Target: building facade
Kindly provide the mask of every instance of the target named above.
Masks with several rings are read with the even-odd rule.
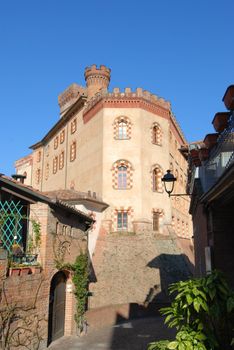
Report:
[[[73,263],[80,254],[87,254],[88,236],[88,230],[93,222],[92,218],[59,200],[53,200],[31,187],[18,182],[1,174],[0,179],[0,299],[0,333],[1,347],[12,350],[21,348],[36,349],[44,349],[54,340],[64,335],[71,335],[76,333],[76,325],[74,317],[76,310],[76,300],[73,292],[75,288],[73,284],[71,271],[64,265]],[[32,228],[36,224],[37,229]]]
[[[190,217],[188,213],[189,203],[188,197],[168,197],[164,190],[161,179],[167,169],[171,169],[177,178],[176,193],[185,193],[187,181],[187,162],[180,150],[181,146],[186,144],[186,140],[171,110],[170,103],[140,88],[133,91],[127,87],[123,93],[116,87],[112,92],[108,91],[111,70],[106,67],[93,65],[85,69],[86,88],[73,83],[59,96],[60,118],[42,140],[31,146],[32,154],[15,162],[17,173],[27,175],[26,183],[44,192],[61,191],[73,191],[73,199],[76,192],[86,193],[88,198],[108,204],[102,208],[90,210],[81,203],[74,203],[78,208],[82,208],[96,219],[96,224],[89,238],[91,259],[98,275],[98,267],[104,264],[102,259],[105,249],[113,251],[111,244],[115,245],[119,238],[121,246],[147,236],[156,248],[159,239],[167,239],[173,234],[176,241],[171,245],[178,246],[177,254],[186,254],[192,261],[192,229]],[[108,297],[104,300],[98,299],[99,291],[94,293],[91,304],[93,307],[126,302],[142,302],[144,292],[132,300],[128,298]],[[159,247],[155,251],[150,253],[146,260],[151,260],[161,253]],[[148,290],[152,285],[154,279],[160,279],[155,274],[147,285]],[[102,269],[99,274],[108,280],[108,273]],[[121,251],[115,257],[121,258]],[[105,282],[103,289],[108,289]],[[138,258],[134,255],[132,262]]]
[[[233,232],[234,222],[233,212],[234,206],[234,104],[234,85],[230,85],[227,89],[223,98],[227,111],[216,113],[212,122],[216,132],[212,134],[207,134],[202,142],[194,143],[190,146],[189,154],[191,174],[189,182],[190,192],[193,193],[190,210],[193,219],[194,235],[195,263],[195,274],[202,277],[213,269],[218,269],[223,271],[232,287],[234,286],[233,270],[234,266],[233,252],[234,246]]]

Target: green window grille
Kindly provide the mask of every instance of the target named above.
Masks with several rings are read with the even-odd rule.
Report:
[[[0,201],[0,239],[4,248],[10,252],[12,246],[14,242],[19,243],[17,244],[22,245],[23,218],[23,206],[20,202],[8,201]]]

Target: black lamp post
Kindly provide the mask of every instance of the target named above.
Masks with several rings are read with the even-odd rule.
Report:
[[[168,194],[169,198],[171,196],[181,196],[192,195],[190,194],[172,194],[174,188],[174,184],[177,179],[174,176],[169,169],[168,171],[167,169],[167,173],[162,177],[164,178],[161,179],[164,184],[165,190]]]

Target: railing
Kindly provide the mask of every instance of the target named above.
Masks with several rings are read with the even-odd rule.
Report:
[[[218,138],[216,147],[211,150],[210,156],[206,163],[199,169],[199,173],[202,183],[203,189],[206,193],[217,181],[227,168],[228,168],[233,164],[234,160],[234,112],[230,117],[228,127],[222,132]]]

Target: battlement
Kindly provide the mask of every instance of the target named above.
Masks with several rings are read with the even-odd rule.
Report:
[[[82,95],[86,95],[86,88],[82,87],[75,83],[73,83],[58,96],[58,101],[60,108],[60,114],[63,114],[67,109],[69,107],[76,102],[77,99]]]
[[[100,65],[99,69],[94,63],[91,67],[86,67],[85,72],[84,74],[88,92],[88,97],[92,97],[93,96],[98,92],[103,89],[107,89],[109,85],[111,73],[111,69],[108,68],[104,65]]]
[[[98,68],[96,64],[94,64],[89,67],[86,67],[85,70],[85,80],[91,76],[96,75],[102,75],[109,79],[110,80],[111,69],[107,67],[104,65],[100,65],[100,68]]]
[[[138,88],[134,91],[131,90],[131,88],[126,88],[125,87],[124,92],[121,92],[119,88],[114,88],[112,92],[108,92],[107,90],[103,90],[97,93],[90,99],[84,112],[85,113],[86,113],[99,101],[104,98],[109,100],[114,99],[112,100],[125,99],[137,99],[141,98],[145,100],[163,108],[169,111],[171,107],[170,102],[154,94],[152,94],[148,91],[141,88]]]
[[[99,103],[99,101],[103,101],[104,104],[109,107],[128,107],[143,108],[150,111],[169,119],[174,126],[183,141],[183,143],[187,143],[186,139],[178,122],[176,118],[173,114],[171,110],[171,106],[170,102],[158,96],[140,88],[136,88],[133,92],[130,87],[126,87],[122,93],[119,88],[113,88],[113,92],[108,92],[107,89],[104,89],[94,95],[88,102],[84,111],[84,115],[88,115],[87,116],[86,120],[90,120],[88,114],[97,112]]]

